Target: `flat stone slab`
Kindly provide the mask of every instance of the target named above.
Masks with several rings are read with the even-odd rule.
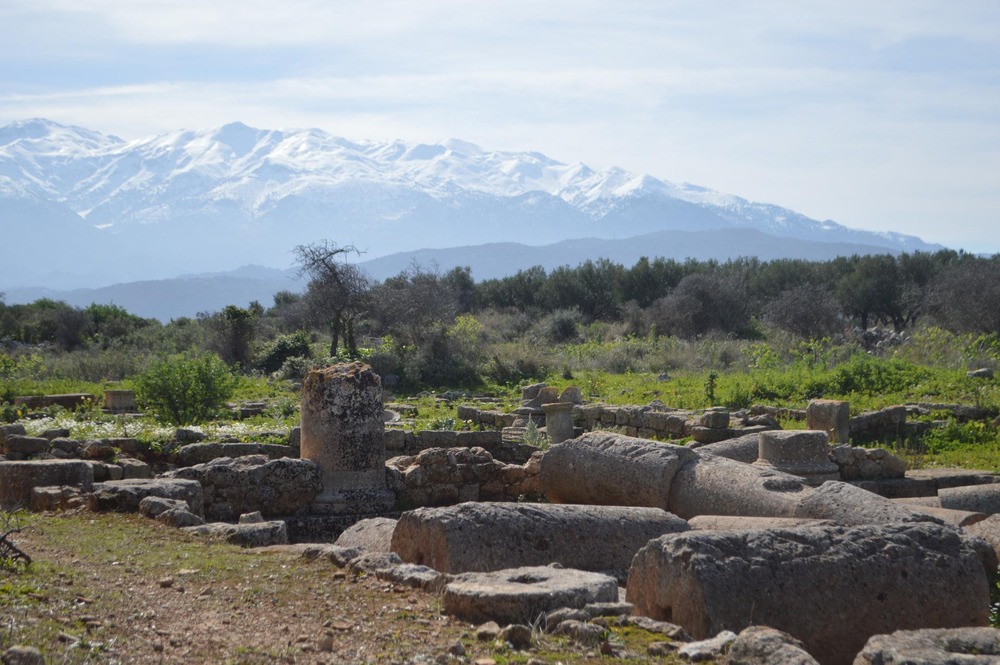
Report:
[[[32,491],[35,487],[64,486],[78,486],[84,491],[90,491],[94,478],[93,470],[88,462],[71,460],[39,460],[35,461],[0,461],[0,507],[7,509],[25,508],[30,506]]]
[[[1000,631],[993,628],[977,627],[943,629],[903,630],[887,635],[876,635],[870,638],[854,661],[854,665],[993,665],[1000,663]]]
[[[283,521],[271,521],[246,524],[213,523],[182,528],[183,531],[197,535],[220,538],[230,543],[244,547],[261,547],[277,545],[287,545],[289,541],[287,527]]]
[[[597,573],[543,566],[518,568],[485,573],[465,573],[457,576],[445,586],[442,597],[444,613],[475,623],[494,621],[501,625],[521,623],[531,624],[544,614],[559,608],[583,608],[590,603],[610,603],[618,600],[618,585],[614,578]]]
[[[450,507],[417,509],[403,514],[392,536],[392,548],[404,561],[424,565],[446,573],[499,570],[514,567],[546,565],[555,562],[565,567],[624,576],[636,552],[652,539],[665,534],[686,531],[689,527],[685,521],[658,508],[641,507],[469,502]]]
[[[987,626],[989,619],[989,586],[982,561],[973,543],[953,528],[932,524],[892,524],[849,527],[807,527],[761,531],[691,531],[658,538],[638,552],[630,570],[626,596],[640,614],[680,624],[696,639],[707,639],[724,630],[741,630],[752,624],[771,626],[801,640],[806,650],[831,665],[850,664],[871,635],[927,627]]]
[[[360,520],[345,530],[333,544],[343,547],[354,548],[370,552],[391,552],[392,536],[397,524],[397,519],[382,517],[377,517]]]

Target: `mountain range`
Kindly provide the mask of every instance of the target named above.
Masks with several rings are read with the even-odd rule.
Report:
[[[472,271],[477,280],[537,264],[572,264],[602,256],[625,262],[637,249],[650,256],[721,258],[743,255],[811,256],[940,249],[909,235],[854,230],[831,221],[818,221],[776,205],[759,203],[690,184],[677,184],[615,168],[599,172],[581,163],[565,164],[535,152],[489,151],[454,138],[437,145],[351,141],[316,130],[263,130],[236,123],[200,131],[179,131],[130,141],[41,118],[0,126],[0,288],[10,296],[26,287],[79,290],[129,282],[163,280],[185,274],[224,273],[249,264],[285,269],[294,263],[293,247],[325,239],[359,248],[372,270],[412,259],[437,261],[441,267],[472,264],[462,257],[484,257]]]

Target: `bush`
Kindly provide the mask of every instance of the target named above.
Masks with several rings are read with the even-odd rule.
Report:
[[[291,334],[280,335],[263,349],[258,365],[262,371],[269,374],[279,371],[289,358],[309,358],[311,354],[311,340],[309,334],[304,329]]]
[[[159,420],[177,425],[187,425],[203,422],[216,416],[224,404],[232,395],[236,386],[236,379],[222,360],[216,355],[193,356],[181,355],[167,358],[154,363],[149,370],[137,377],[134,382],[137,401]]]
[[[842,395],[853,393],[872,395],[904,391],[917,385],[931,376],[928,370],[899,359],[886,360],[871,356],[860,354],[855,356],[847,363],[837,368],[829,387],[829,392]]]

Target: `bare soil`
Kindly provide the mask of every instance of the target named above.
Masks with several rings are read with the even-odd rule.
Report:
[[[536,631],[536,646],[530,651],[516,651],[503,643],[477,641],[475,627],[441,614],[438,596],[381,581],[373,576],[357,576],[323,561],[308,561],[292,553],[261,552],[203,540],[139,516],[81,512],[25,516],[26,529],[11,538],[35,560],[28,569],[16,565],[0,571],[0,641],[3,649],[16,644],[39,647],[49,662],[156,663],[498,663],[674,662],[645,655],[647,643],[665,638],[631,628],[608,630],[614,656]]]

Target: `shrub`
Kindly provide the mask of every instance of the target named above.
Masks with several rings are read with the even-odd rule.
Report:
[[[198,357],[186,355],[172,356],[156,362],[147,371],[136,378],[134,384],[137,401],[159,420],[177,425],[185,425],[203,422],[216,416],[223,405],[232,395],[236,386],[236,379],[222,360],[217,356],[209,354]]]
[[[852,393],[872,395],[904,391],[915,386],[929,378],[930,374],[928,370],[899,359],[886,360],[871,356],[860,354],[855,356],[847,363],[837,368],[829,387],[831,393],[845,395]]]
[[[259,368],[266,373],[274,373],[281,369],[288,358],[309,358],[311,354],[311,340],[309,334],[304,329],[290,334],[279,336],[265,347],[258,362]]]

